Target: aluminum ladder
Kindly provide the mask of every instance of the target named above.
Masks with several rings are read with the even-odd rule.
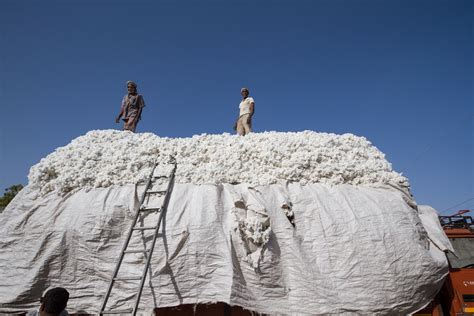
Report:
[[[173,157],[169,163],[173,165],[170,175],[166,176],[155,176],[154,173],[158,164],[155,164],[151,173],[146,183],[145,189],[139,201],[139,207],[136,211],[133,221],[129,229],[127,237],[123,246],[112,277],[109,283],[108,289],[103,301],[100,311],[100,315],[115,314],[129,314],[136,315],[144,285],[146,279],[157,238],[162,236],[159,231],[163,217],[166,212],[174,183],[177,164]],[[140,284],[135,298],[135,302],[133,308],[118,310],[105,310],[106,306],[114,285],[118,282],[132,280],[140,280]],[[146,259],[146,263],[141,277],[118,277],[118,275],[123,259],[126,254],[132,254],[143,253]],[[127,251],[133,232],[138,231],[144,232],[146,230],[154,230],[154,233],[150,249],[145,249],[146,244],[144,242],[144,249],[140,250],[135,249]],[[160,212],[155,226],[137,226],[138,219],[143,219],[143,215],[150,212]],[[155,207],[149,208],[144,204],[145,198],[150,195],[165,195],[160,208]],[[168,182],[167,189],[154,191],[152,190],[154,182],[161,178],[168,178]]]

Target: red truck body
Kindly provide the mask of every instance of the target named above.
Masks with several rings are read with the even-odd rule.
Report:
[[[447,257],[449,264],[449,274],[441,290],[433,302],[423,310],[414,315],[430,315],[434,316],[441,315],[450,315],[454,316],[461,315],[474,315],[474,223],[472,217],[462,215],[470,211],[460,211],[456,214],[451,216],[440,216],[439,219],[445,233],[451,242],[456,254],[447,253]]]

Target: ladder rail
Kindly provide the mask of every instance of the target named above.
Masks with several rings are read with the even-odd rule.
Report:
[[[140,214],[140,208],[145,199],[147,191],[152,181],[153,174],[155,169],[158,164],[155,164],[150,175],[146,184],[144,192],[142,195],[138,205],[138,209],[135,210],[135,214],[132,225],[129,228],[126,240],[123,246],[112,277],[109,283],[108,289],[103,301],[100,311],[101,316],[105,310],[106,305],[110,296],[116,278],[125,254],[125,251],[127,248],[134,230],[133,229],[137,221]]]
[[[176,162],[174,162],[174,165],[168,185],[163,203],[162,204],[162,208],[158,218],[152,243],[151,247],[149,248],[149,252],[147,258],[146,264],[144,268],[141,280],[132,314],[136,315],[140,301],[142,293],[148,270],[150,266],[151,260],[161,225],[162,220],[165,213],[167,211],[169,202],[175,179],[175,174],[177,166]],[[150,274],[150,279],[152,277]]]

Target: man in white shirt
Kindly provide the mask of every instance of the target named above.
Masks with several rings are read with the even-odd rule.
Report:
[[[249,90],[246,88],[242,88],[241,91],[242,100],[239,106],[240,111],[239,114],[239,118],[236,123],[236,130],[239,135],[244,136],[251,132],[251,120],[254,113],[254,109],[255,105],[253,97],[249,97]]]

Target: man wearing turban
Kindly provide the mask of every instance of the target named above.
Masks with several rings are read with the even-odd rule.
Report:
[[[136,127],[141,117],[142,110],[145,105],[144,101],[143,96],[137,93],[137,84],[132,81],[127,81],[127,87],[128,93],[124,97],[122,101],[121,108],[120,112],[116,119],[116,123],[120,123],[120,119],[123,116],[124,125],[122,130],[127,130],[133,132],[135,132]]]

